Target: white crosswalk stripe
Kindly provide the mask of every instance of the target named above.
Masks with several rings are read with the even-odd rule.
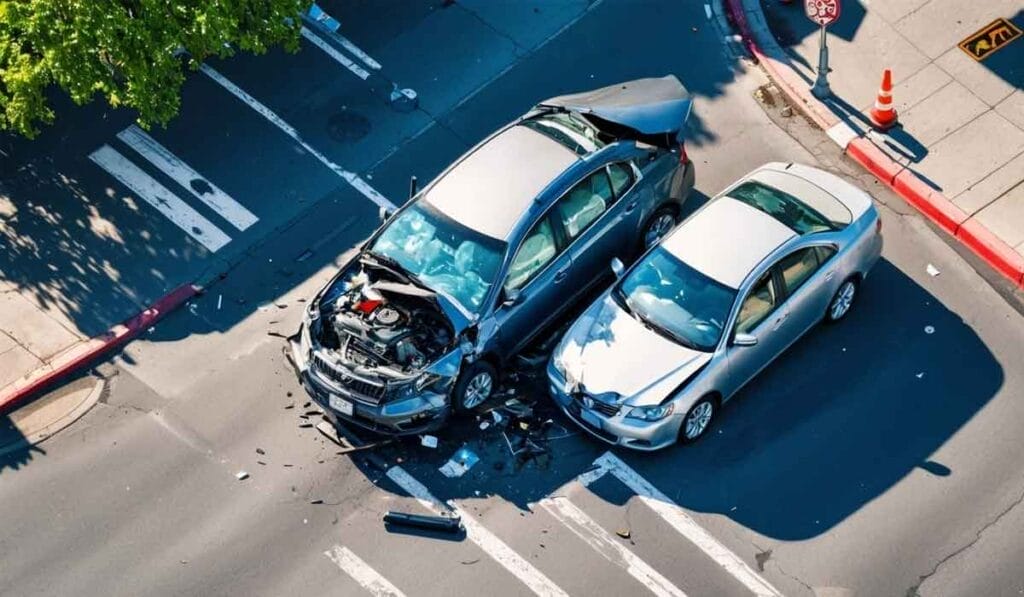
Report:
[[[105,145],[89,155],[90,159],[127,187],[139,198],[152,206],[210,251],[215,252],[231,241],[230,237],[173,193],[110,146]]]
[[[222,190],[208,181],[192,168],[137,126],[132,125],[117,134],[117,137],[180,185],[188,190],[200,200],[239,230],[244,231],[258,221],[257,217]]]
[[[658,597],[686,597],[685,593],[643,560],[616,540],[596,522],[565,497],[560,497],[542,499],[539,504],[584,542],[607,560],[621,567]]]
[[[594,462],[600,468],[611,474],[637,494],[639,498],[678,532],[699,548],[720,566],[759,597],[778,597],[782,594],[759,575],[742,559],[722,544],[682,510],[679,506],[611,452],[607,452]],[[591,481],[597,478],[592,476]]]
[[[372,595],[376,597],[405,597],[404,593],[397,588],[360,558],[346,547],[336,545],[323,553],[332,561]]]
[[[387,476],[418,501],[425,507],[439,514],[453,512],[461,517],[468,538],[476,544],[494,560],[517,578],[537,595],[547,597],[568,596],[563,590],[526,560],[483,526],[471,513],[466,512],[455,504],[444,505],[432,495],[427,488],[400,467],[394,466],[387,470]]]
[[[365,81],[371,74],[337,50],[327,42],[304,26],[302,26],[300,31],[302,36],[318,47],[333,59],[342,65],[358,77]]]

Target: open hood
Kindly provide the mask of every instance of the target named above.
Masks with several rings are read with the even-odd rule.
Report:
[[[538,107],[563,108],[635,131],[640,136],[669,135],[680,141],[682,130],[692,108],[692,99],[682,83],[673,74],[664,77],[639,79],[585,92],[555,97],[540,103]]]

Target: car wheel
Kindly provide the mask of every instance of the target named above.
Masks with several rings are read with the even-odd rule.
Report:
[[[644,228],[641,238],[642,248],[646,250],[658,242],[678,224],[678,217],[675,210],[667,205],[658,209],[651,217]]]
[[[849,311],[856,297],[858,286],[855,278],[850,278],[843,282],[838,289],[829,304],[825,318],[827,322],[832,323],[836,322],[845,317]]]
[[[713,397],[709,396],[701,399],[691,407],[684,418],[679,433],[680,442],[684,444],[689,444],[695,442],[706,433],[712,422],[717,411],[717,402]]]
[[[474,409],[488,400],[494,392],[497,380],[496,368],[484,361],[476,361],[465,370],[460,377],[453,391],[452,400],[456,410],[465,412]]]

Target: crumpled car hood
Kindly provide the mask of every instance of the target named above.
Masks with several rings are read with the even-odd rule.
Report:
[[[597,396],[609,392],[617,393],[623,401],[636,406],[661,404],[670,393],[707,363],[711,358],[711,354],[693,350],[671,341],[651,330],[621,308],[607,295],[590,307],[570,329],[560,347],[562,360],[570,378],[575,379],[586,392]]]
[[[673,75],[663,77],[639,79],[585,92],[555,97],[540,103],[539,107],[556,107],[594,115],[602,119],[630,128],[646,135],[670,134],[681,140],[682,129],[692,109],[692,99],[678,78]]]

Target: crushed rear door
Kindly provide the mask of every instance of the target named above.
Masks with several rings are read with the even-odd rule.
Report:
[[[538,104],[538,108],[558,108],[580,113],[601,130],[618,138],[635,139],[667,148],[683,140],[682,130],[691,110],[692,100],[682,83],[673,74],[658,78],[648,78],[625,82],[590,91],[551,98]]]

